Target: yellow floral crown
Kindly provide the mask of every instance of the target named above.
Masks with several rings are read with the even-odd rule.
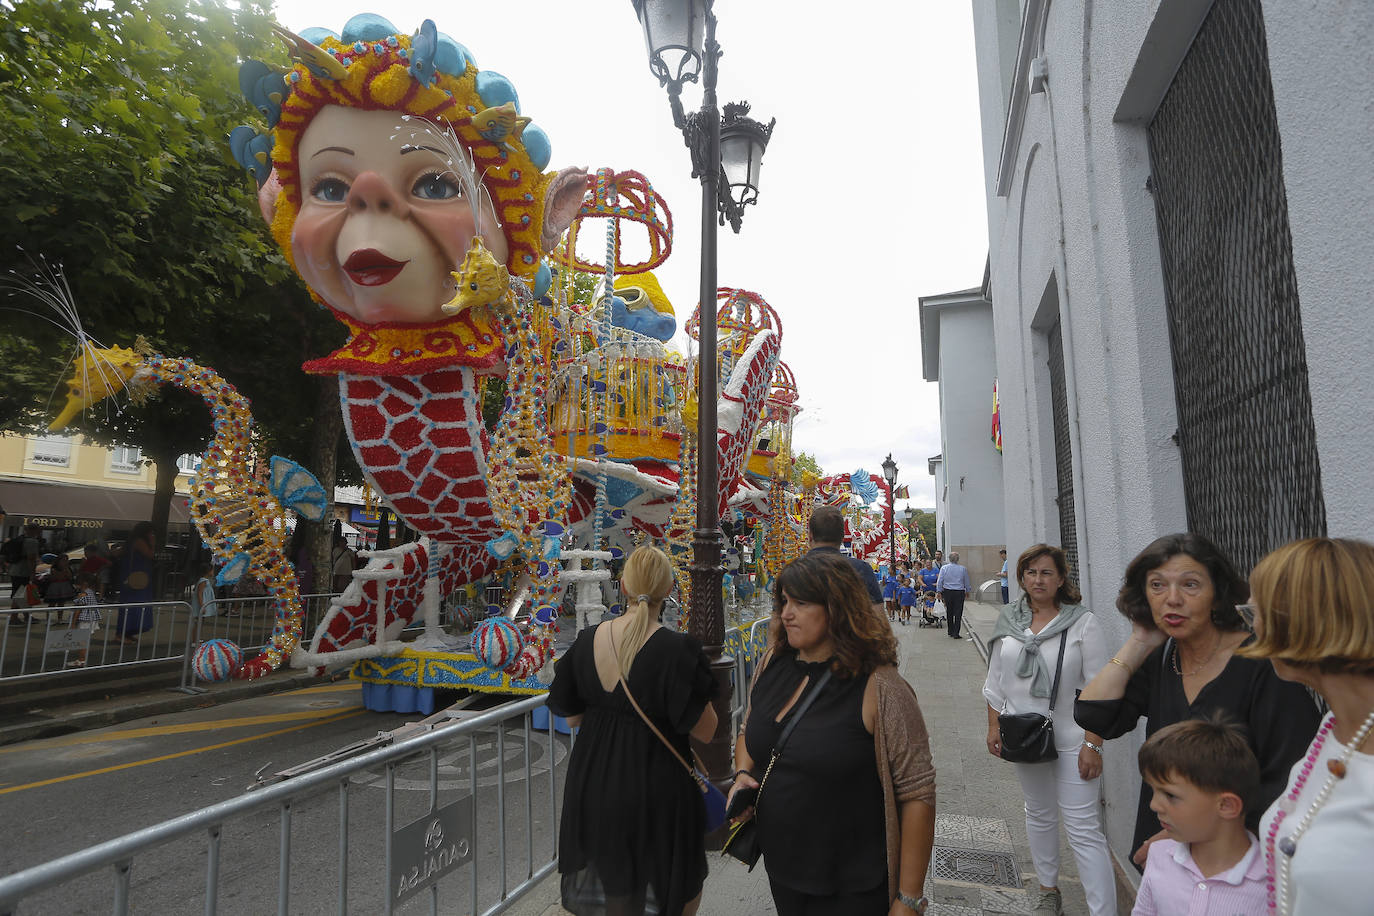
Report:
[[[545,132],[518,115],[518,97],[512,83],[499,73],[478,70],[468,50],[436,30],[429,19],[414,36],[400,35],[389,21],[373,14],[359,14],[346,24],[341,35],[314,28],[301,35],[276,28],[297,64],[284,75],[256,61],[247,61],[240,72],[240,86],[275,130],[275,139],[243,126],[230,137],[235,156],[264,184],[269,176],[268,157],[280,185],[271,222],[271,233],[294,268],[290,239],[302,200],[297,151],[301,138],[316,114],[329,104],[368,110],[388,110],[428,121],[451,131],[471,156],[476,174],[487,190],[509,247],[507,267],[513,274],[542,281],[549,270],[541,261],[541,237],[545,195],[554,176],[544,172],[552,152]]]

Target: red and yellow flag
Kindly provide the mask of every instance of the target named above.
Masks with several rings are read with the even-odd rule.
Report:
[[[997,379],[994,379],[993,390],[993,403],[991,427],[991,438],[997,451],[1002,453],[1002,433],[1000,419],[1000,410]]]

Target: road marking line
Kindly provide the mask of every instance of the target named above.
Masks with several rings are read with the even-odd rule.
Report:
[[[0,789],[0,795],[61,783],[74,780],[193,755],[207,751],[219,749],[276,736],[322,724],[330,724],[362,714],[366,710],[358,709],[327,719],[323,719],[265,733],[236,739],[208,746],[83,772]]]
[[[146,727],[112,732],[89,733],[62,739],[51,739],[35,746],[30,743],[0,748],[0,755],[27,750],[47,750],[84,744],[109,742],[159,736],[255,725],[271,724],[332,716],[344,710],[335,707],[244,717]]]
[[[341,682],[328,684],[314,687],[302,688],[295,690],[286,692],[280,695],[287,695],[308,694],[345,691],[360,691],[358,682],[350,681],[343,681]]]

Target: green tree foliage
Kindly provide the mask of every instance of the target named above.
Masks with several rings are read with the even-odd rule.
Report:
[[[936,517],[934,513],[929,513],[919,510],[911,509],[905,523],[909,535],[914,541],[918,532],[924,536],[927,547],[932,553],[937,544],[936,537]],[[917,542],[916,551],[919,551],[919,542]]]
[[[795,488],[801,489],[803,474],[809,471],[820,479],[826,475],[813,455],[806,452],[795,453],[791,477],[791,482]]]
[[[270,42],[270,9],[249,0],[230,8],[208,0],[0,0],[0,207],[10,218],[0,222],[0,269],[27,277],[38,264],[61,265],[85,331],[103,344],[130,345],[140,333],[160,352],[211,366],[252,399],[262,453],[282,453],[308,465],[313,439],[337,425],[315,423],[322,386],[334,386],[334,379],[310,380],[298,368],[303,360],[328,352],[343,340],[342,329],[312,302],[277,251],[259,215],[254,183],[229,155],[226,136],[240,122],[260,125],[258,113],[239,94],[236,68],[243,57],[282,63],[282,50]],[[61,384],[76,346],[73,323],[19,296],[7,299],[0,357],[7,369],[6,386],[0,386],[0,429],[30,431],[44,427],[66,394]],[[143,407],[89,413],[80,430],[96,442],[136,445],[159,466],[159,509],[170,499],[177,455],[203,450],[210,432],[208,412],[192,397],[167,391]],[[356,466],[348,456],[341,467],[356,477]]]

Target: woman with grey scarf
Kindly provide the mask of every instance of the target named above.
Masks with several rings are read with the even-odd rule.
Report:
[[[1058,547],[1037,543],[1017,559],[1016,575],[1024,594],[1014,603],[1005,605],[988,645],[989,667],[983,693],[988,704],[988,752],[1002,756],[998,714],[1038,713],[1052,718],[1056,759],[1038,763],[1014,763],[1024,796],[1028,839],[1040,887],[1032,896],[1034,916],[1060,916],[1063,902],[1058,886],[1061,818],[1065,825],[1091,916],[1116,914],[1115,883],[1100,815],[1098,778],[1102,770],[1101,737],[1085,731],[1073,721],[1074,696],[1107,662],[1109,653],[1103,631],[1069,580],[1065,553]],[[1063,658],[1057,698],[1051,711],[1051,695],[1062,643]]]

